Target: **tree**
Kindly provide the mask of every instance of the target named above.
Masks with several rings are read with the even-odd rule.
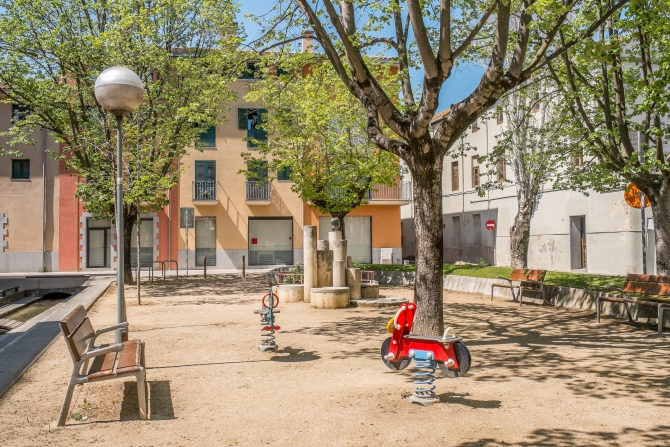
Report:
[[[586,157],[594,157],[575,181],[579,184],[587,183],[600,192],[631,182],[650,199],[654,218],[657,270],[659,274],[670,274],[670,157],[665,148],[670,129],[668,125],[670,114],[670,39],[670,18],[667,13],[670,7],[669,0],[632,0],[626,11],[611,16],[600,26],[595,36],[582,42],[563,55],[559,63],[551,65],[552,75],[564,94],[562,109],[567,115],[573,117],[573,125],[570,129],[576,137],[583,138],[582,148]],[[604,16],[604,11],[599,7],[597,13]]]
[[[550,82],[528,82],[513,90],[503,97],[495,111],[503,119],[505,127],[502,133],[496,137],[498,141],[492,152],[485,161],[490,169],[487,173],[489,180],[478,188],[479,195],[483,195],[486,190],[499,189],[509,182],[504,176],[501,166],[508,165],[512,167],[517,195],[517,212],[510,230],[510,248],[511,266],[515,268],[528,268],[528,250],[530,238],[531,220],[539,204],[545,185],[550,181],[572,170],[571,141],[564,136],[564,118],[553,105],[557,100],[557,92]]]
[[[115,118],[101,109],[94,96],[94,80],[103,69],[121,64],[138,73],[144,83],[144,100],[141,106],[124,120],[123,156],[125,280],[132,283],[130,264],[130,240],[137,213],[162,209],[168,202],[167,192],[176,184],[180,170],[179,159],[203,131],[221,121],[226,105],[234,96],[227,83],[235,77],[238,39],[233,37],[235,8],[231,2],[170,0],[147,2],[128,0],[89,3],[70,0],[43,1],[33,0],[1,0],[0,5],[0,82],[9,101],[30,111],[7,132],[11,139],[8,145],[29,142],[29,132],[36,128],[46,128],[63,146],[63,153],[57,154],[79,179],[76,195],[84,202],[86,210],[100,218],[114,218],[116,157]]]
[[[338,218],[344,235],[344,217],[355,208],[368,203],[368,194],[377,184],[395,186],[402,174],[398,158],[386,151],[381,151],[369,142],[366,130],[366,112],[341,83],[332,67],[321,57],[299,54],[289,58],[271,55],[267,56],[265,62],[267,76],[256,82],[246,97],[248,101],[259,102],[270,111],[262,117],[262,127],[270,136],[267,142],[258,144],[258,153],[243,153],[249,167],[244,173],[249,177],[255,177],[259,171],[268,170],[271,175],[280,175],[293,181],[292,189],[302,200],[311,204],[323,213]],[[388,68],[381,65],[376,70],[387,83],[393,78]],[[277,63],[281,63],[280,75],[275,75]],[[303,76],[305,66],[308,72]]]
[[[265,36],[274,42],[297,40],[304,26],[312,28],[323,52],[350,93],[360,101],[367,113],[367,133],[372,142],[380,148],[400,157],[407,165],[413,179],[417,257],[414,298],[418,308],[414,329],[418,333],[439,334],[443,329],[443,301],[442,278],[443,261],[442,208],[442,161],[465,130],[507,92],[527,80],[536,72],[594,31],[628,0],[570,0],[563,2],[541,2],[532,0],[388,0],[377,2],[341,1],[339,11],[332,0],[314,3],[307,0],[277,0],[273,15],[264,23]],[[437,109],[440,90],[457,65],[469,61],[486,61],[487,66],[478,86],[467,98],[451,106],[451,111],[432,133],[429,125]],[[400,66],[401,101],[387,92],[377,80],[364,55],[371,52],[376,55],[390,53]],[[410,68],[423,67],[423,81],[417,98],[410,77]],[[561,29],[566,38],[564,42],[557,42],[555,38]],[[602,15],[595,16],[594,6],[602,6]],[[388,132],[383,129],[382,122],[389,128]]]

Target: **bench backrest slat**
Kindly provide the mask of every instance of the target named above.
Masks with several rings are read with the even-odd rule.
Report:
[[[635,293],[651,295],[670,295],[670,276],[632,274],[626,274],[626,281],[623,288],[624,292],[631,293]]]
[[[530,280],[534,281],[543,282],[546,274],[546,270],[519,269],[514,269],[510,276],[510,280],[515,281],[519,281]]]
[[[661,283],[670,284],[670,276],[654,275],[632,274],[630,273],[626,275],[626,281],[639,282]]]
[[[86,350],[88,345],[87,341],[95,332],[83,306],[80,305],[76,308],[63,320],[59,323],[62,331],[67,341],[68,347],[76,361],[80,360],[81,356]]]

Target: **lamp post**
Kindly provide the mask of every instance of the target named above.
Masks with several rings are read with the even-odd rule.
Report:
[[[122,122],[124,116],[134,111],[141,104],[143,97],[143,85],[138,75],[129,69],[122,67],[112,67],[105,70],[96,78],[94,91],[96,99],[103,109],[110,112],[116,116],[117,132],[117,167],[116,190],[116,219],[117,241],[117,310],[118,324],[126,321],[124,293],[124,250],[123,227],[123,201],[122,178]],[[122,342],[128,334],[119,328],[114,336],[117,343]]]

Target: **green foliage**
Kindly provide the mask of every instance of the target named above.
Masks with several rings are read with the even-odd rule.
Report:
[[[116,162],[116,119],[100,107],[94,96],[94,82],[99,73],[106,68],[117,65],[125,66],[139,74],[144,86],[144,100],[141,106],[124,120],[123,171],[125,214],[134,214],[136,204],[142,203],[142,211],[159,210],[168,203],[166,192],[176,184],[180,170],[178,160],[193,143],[204,128],[220,123],[227,103],[235,97],[227,85],[235,77],[238,38],[224,37],[233,35],[236,8],[231,1],[195,0],[160,0],[149,2],[122,0],[111,2],[82,2],[71,0],[40,1],[36,0],[0,0],[0,83],[6,86],[7,102],[25,105],[31,112],[4,134],[10,138],[8,146],[30,142],[30,131],[42,127],[48,129],[53,137],[64,146],[58,155],[80,180],[76,192],[89,212],[100,217],[113,217]]]
[[[256,179],[259,163],[268,168],[267,181],[277,177],[277,173],[289,172],[293,191],[324,214],[345,214],[355,208],[368,202],[368,192],[378,184],[391,186],[396,184],[402,172],[397,157],[378,149],[369,142],[366,132],[366,113],[360,104],[343,85],[330,65],[322,59],[311,54],[299,54],[287,57],[280,54],[265,57],[262,64],[265,75],[262,80],[255,81],[246,100],[260,103],[269,111],[262,119],[262,127],[269,135],[267,142],[258,142],[257,152],[243,154],[249,168],[242,171],[247,177]],[[392,83],[394,78],[382,63],[376,66],[380,82]],[[277,66],[281,67],[281,75],[275,76]],[[303,67],[309,67],[309,73],[303,76]]]

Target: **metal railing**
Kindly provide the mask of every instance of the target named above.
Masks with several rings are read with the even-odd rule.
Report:
[[[368,192],[368,200],[373,201],[407,201],[411,200],[412,190],[412,186],[411,182],[401,182],[398,184],[393,186],[389,186],[377,184]]]
[[[246,181],[246,201],[272,201],[272,193],[271,183],[266,182]]]
[[[216,182],[212,181],[194,181],[193,184],[193,200],[216,200]]]

